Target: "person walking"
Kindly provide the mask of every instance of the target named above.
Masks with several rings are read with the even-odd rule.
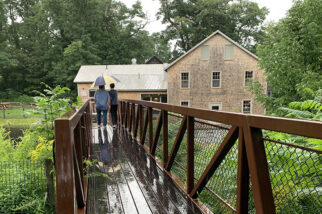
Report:
[[[94,97],[94,101],[96,104],[97,117],[97,121],[98,127],[101,127],[101,113],[103,113],[103,126],[106,127],[107,123],[107,113],[109,109],[110,103],[110,98],[109,93],[105,90],[105,86],[103,85],[99,85],[99,89],[95,92]]]
[[[117,117],[118,101],[118,94],[117,90],[113,89],[115,88],[115,84],[113,83],[110,84],[110,89],[109,93],[111,100],[111,115],[113,127],[115,129],[116,127],[117,121]]]

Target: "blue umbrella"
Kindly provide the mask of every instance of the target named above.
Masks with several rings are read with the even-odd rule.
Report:
[[[98,76],[95,82],[94,86],[97,86],[106,85],[106,83],[103,76],[99,76],[99,78]]]

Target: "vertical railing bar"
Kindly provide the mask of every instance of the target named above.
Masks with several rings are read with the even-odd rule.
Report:
[[[148,115],[149,131],[149,143],[150,153],[152,152],[153,136],[153,123],[152,112],[152,108],[150,107],[148,107]]]
[[[243,128],[239,127],[238,151],[238,162],[237,183],[237,206],[236,204],[237,209],[236,210],[237,214],[241,214],[249,212],[248,211],[249,187],[249,170],[248,166],[246,150],[245,145],[243,130]]]
[[[125,110],[124,108],[125,112],[125,116],[123,117],[125,117],[125,121],[123,122],[125,122],[124,126],[125,130],[127,128],[128,120],[128,104],[126,101],[124,105],[125,105]]]
[[[187,118],[187,192],[189,195],[194,186],[194,118],[189,116]]]
[[[164,162],[163,166],[165,169],[167,162],[168,164],[168,112],[163,110],[162,109],[163,125],[163,156]]]
[[[187,127],[187,116],[184,116],[184,117],[181,122],[181,124],[175,139],[174,144],[172,147],[171,153],[169,159],[167,163],[166,169],[168,172],[171,168],[173,164],[174,160],[176,156],[182,141]]]
[[[145,142],[146,135],[147,131],[148,123],[148,111],[146,111],[146,115],[144,123],[144,125],[142,133],[142,137],[140,143],[143,145]]]
[[[127,124],[126,128],[129,129],[130,127],[130,118],[131,120],[130,115],[130,109],[131,111],[130,107],[130,103],[128,101],[127,104]]]
[[[158,118],[158,122],[156,128],[153,140],[153,146],[152,144],[151,154],[154,155],[155,155],[155,153],[157,145],[161,131],[163,121],[162,120],[162,113],[160,110],[160,114]]]
[[[134,132],[134,138],[136,139],[137,138],[138,126],[140,120],[141,120],[140,116],[139,105],[137,107],[136,118]]]
[[[140,126],[140,142],[142,142],[143,134],[143,121],[144,123],[143,118],[143,106],[141,105],[139,105],[139,116],[140,120],[139,118]]]
[[[131,103],[129,105],[129,130],[128,130],[131,135],[132,130],[132,126],[133,116],[133,105],[135,104]]]
[[[76,157],[79,165],[79,169],[80,173],[81,183],[84,188],[84,183],[83,166],[83,152],[81,134],[81,126],[79,122],[75,128],[74,133],[74,144],[76,153]]]
[[[264,144],[262,138],[262,130],[257,128],[253,128],[247,125],[243,129],[245,140],[245,144],[248,163],[252,185],[252,189],[253,193],[256,212],[265,214],[272,213],[276,213],[272,191],[270,179],[269,175],[268,166]]]
[[[73,146],[73,163],[75,183],[75,187],[76,199],[78,207],[79,208],[83,208],[85,205],[84,197],[84,193],[83,184],[81,180],[81,175],[80,166],[78,162],[77,157],[75,146],[75,143]]]
[[[135,111],[135,105],[133,102],[132,107],[132,133],[134,137],[135,128],[135,124],[137,119],[135,116],[136,116]]]

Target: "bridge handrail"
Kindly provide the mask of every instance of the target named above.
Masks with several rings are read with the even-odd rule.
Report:
[[[238,158],[237,181],[237,198],[236,209],[232,207],[217,195],[216,197],[234,212],[241,213],[248,213],[248,200],[251,180],[255,208],[257,213],[276,213],[268,165],[264,142],[277,142],[263,137],[262,130],[268,130],[303,136],[305,137],[322,139],[322,122],[255,115],[217,111],[185,107],[153,102],[133,100],[121,100],[119,107],[119,125],[127,130],[151,155],[157,161],[155,154],[159,137],[162,130],[163,148],[163,162],[160,164],[163,168],[186,193],[190,198],[197,198],[204,188],[235,143],[238,139]],[[199,179],[195,179],[194,165],[195,124],[199,119],[230,125],[229,131],[214,154],[211,160],[203,172]],[[187,156],[186,170],[187,176],[185,185],[170,172],[184,135],[187,131],[187,146],[186,150]],[[182,114],[182,121],[169,156],[168,152],[168,117],[171,113]],[[322,151],[281,142],[276,143],[322,155]],[[152,109],[156,109],[161,112],[153,135],[153,122]],[[144,146],[146,133],[149,133],[149,147]],[[144,117],[143,107],[146,109],[146,116]],[[137,136],[139,129],[140,131],[139,136]]]
[[[83,160],[89,159],[92,141],[92,134],[91,111],[90,100],[87,100],[77,112],[70,112],[61,118],[55,120],[55,152],[56,174],[56,212],[60,214],[65,213],[85,212],[84,206],[86,202],[87,186],[87,181],[84,177]],[[77,204],[77,209],[75,209],[75,204]]]

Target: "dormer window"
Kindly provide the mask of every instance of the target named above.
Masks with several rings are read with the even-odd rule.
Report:
[[[201,48],[201,60],[209,60],[209,46],[207,45],[202,45]]]

